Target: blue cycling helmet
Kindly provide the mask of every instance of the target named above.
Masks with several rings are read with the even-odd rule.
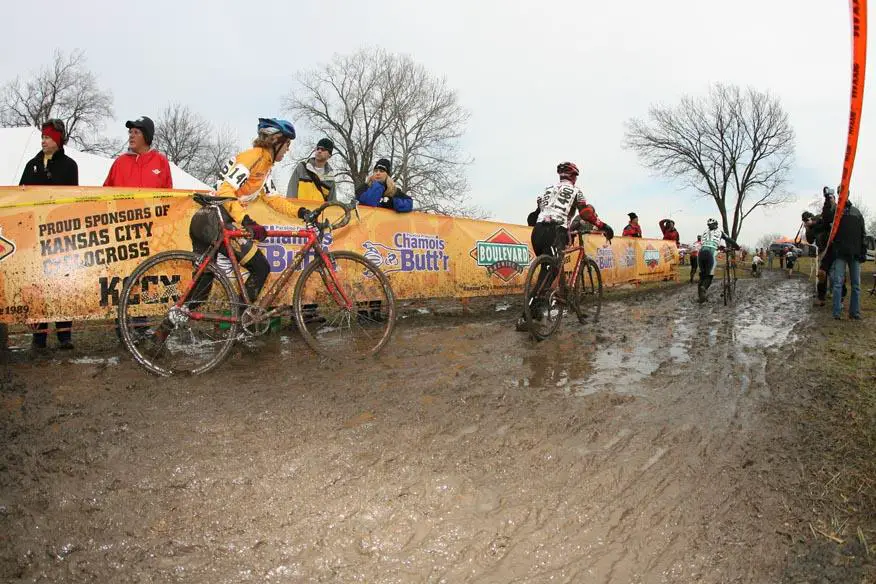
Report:
[[[291,140],[296,138],[296,133],[293,125],[290,121],[274,118],[259,118],[258,123],[258,132],[267,135],[281,134]]]

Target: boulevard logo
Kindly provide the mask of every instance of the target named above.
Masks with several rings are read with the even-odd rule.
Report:
[[[654,269],[658,267],[660,259],[660,254],[659,250],[655,249],[651,244],[648,244],[643,253],[644,258],[644,262],[649,269]]]
[[[489,275],[497,277],[506,282],[518,275],[528,266],[532,258],[532,254],[527,244],[520,242],[503,227],[484,240],[478,240],[475,247],[470,252],[470,256],[476,260],[478,266],[485,267]]]

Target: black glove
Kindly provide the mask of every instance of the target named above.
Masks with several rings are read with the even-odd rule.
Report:
[[[607,224],[603,224],[602,230],[603,230],[605,238],[606,238],[610,243],[614,236],[614,232],[612,228]]]
[[[250,218],[249,215],[245,215],[242,221],[243,226],[250,234],[252,239],[258,241],[264,241],[267,237],[267,233],[265,228]]]

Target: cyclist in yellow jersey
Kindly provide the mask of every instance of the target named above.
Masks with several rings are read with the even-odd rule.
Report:
[[[216,196],[236,198],[222,205],[223,220],[229,225],[232,221],[243,226],[255,241],[263,241],[267,236],[265,228],[250,218],[246,211],[248,205],[260,199],[275,210],[291,217],[297,217],[298,206],[289,201],[275,189],[271,171],[275,163],[281,161],[289,151],[296,135],[293,125],[287,120],[259,118],[257,138],[253,141],[253,148],[244,151],[223,164],[216,192]],[[265,257],[253,241],[234,241],[232,245],[238,261],[251,273],[245,284],[246,293],[250,301],[254,301],[258,296],[271,270]],[[215,239],[215,214],[198,212],[193,219],[190,228],[194,251],[201,253],[207,250]],[[205,274],[211,280],[203,283],[208,291],[212,281],[211,275]]]

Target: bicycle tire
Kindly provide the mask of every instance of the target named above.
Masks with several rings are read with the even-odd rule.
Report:
[[[324,268],[325,264],[319,256],[306,266],[297,280],[293,295],[293,311],[298,328],[307,344],[317,353],[330,359],[341,360],[370,357],[378,353],[388,342],[394,329],[397,317],[394,295],[388,278],[375,264],[360,254],[349,251],[338,251],[328,254],[334,263],[339,284],[346,284],[345,292],[354,302],[354,313],[334,300],[329,289],[330,275]],[[339,332],[344,325],[348,326],[351,339],[354,331],[365,333],[359,340],[354,340],[351,347],[342,347],[343,335],[332,333]],[[369,328],[380,334],[368,334]],[[350,262],[359,266],[340,265]],[[359,292],[361,297],[353,298]],[[346,275],[352,273],[352,278]]]
[[[187,369],[179,369],[157,362],[168,354],[168,340],[182,328],[176,325],[163,331],[164,337],[159,331],[167,321],[166,313],[161,314],[161,323],[156,327],[147,327],[141,315],[132,314],[132,306],[139,306],[143,291],[141,285],[136,303],[132,296],[141,278],[163,263],[176,262],[184,266],[190,263],[192,275],[196,271],[200,257],[196,253],[179,250],[159,253],[138,265],[124,284],[119,300],[118,319],[120,336],[125,347],[137,363],[151,373],[165,377],[182,373],[194,375],[205,373],[215,368],[226,358],[233,345],[239,329],[239,322],[206,325],[221,330],[212,334],[223,336],[221,340],[209,343],[217,346],[217,351],[202,365]],[[218,287],[227,300],[219,302],[219,310],[234,311],[239,304],[240,298],[223,272],[213,261],[207,267],[214,279],[207,293],[208,297]],[[144,352],[146,341],[160,342],[154,354],[150,356]],[[180,268],[168,267],[156,270],[156,274],[179,272]],[[175,303],[171,295],[167,300],[169,310]],[[211,301],[206,296],[198,305]],[[189,334],[194,341],[194,335],[189,327]],[[188,355],[192,355],[193,351],[183,351]],[[145,335],[151,330],[151,336]],[[170,287],[176,286],[171,282]]]
[[[573,289],[572,306],[581,323],[597,323],[601,312],[601,306],[603,291],[603,283],[599,266],[592,258],[587,257],[583,262]]]
[[[558,302],[557,287],[553,283],[544,290],[537,290],[545,285],[540,280],[541,268],[555,272],[554,278],[564,278],[558,258],[550,255],[540,255],[532,262],[529,269],[524,290],[524,317],[531,336],[537,340],[543,340],[549,337],[557,331],[561,323],[565,307],[562,302]],[[554,320],[544,321],[545,317],[549,318],[553,316]],[[532,310],[538,304],[538,311]]]
[[[725,307],[732,301],[732,295],[730,274],[729,267],[726,267],[724,271],[723,284],[723,289],[722,294]]]

